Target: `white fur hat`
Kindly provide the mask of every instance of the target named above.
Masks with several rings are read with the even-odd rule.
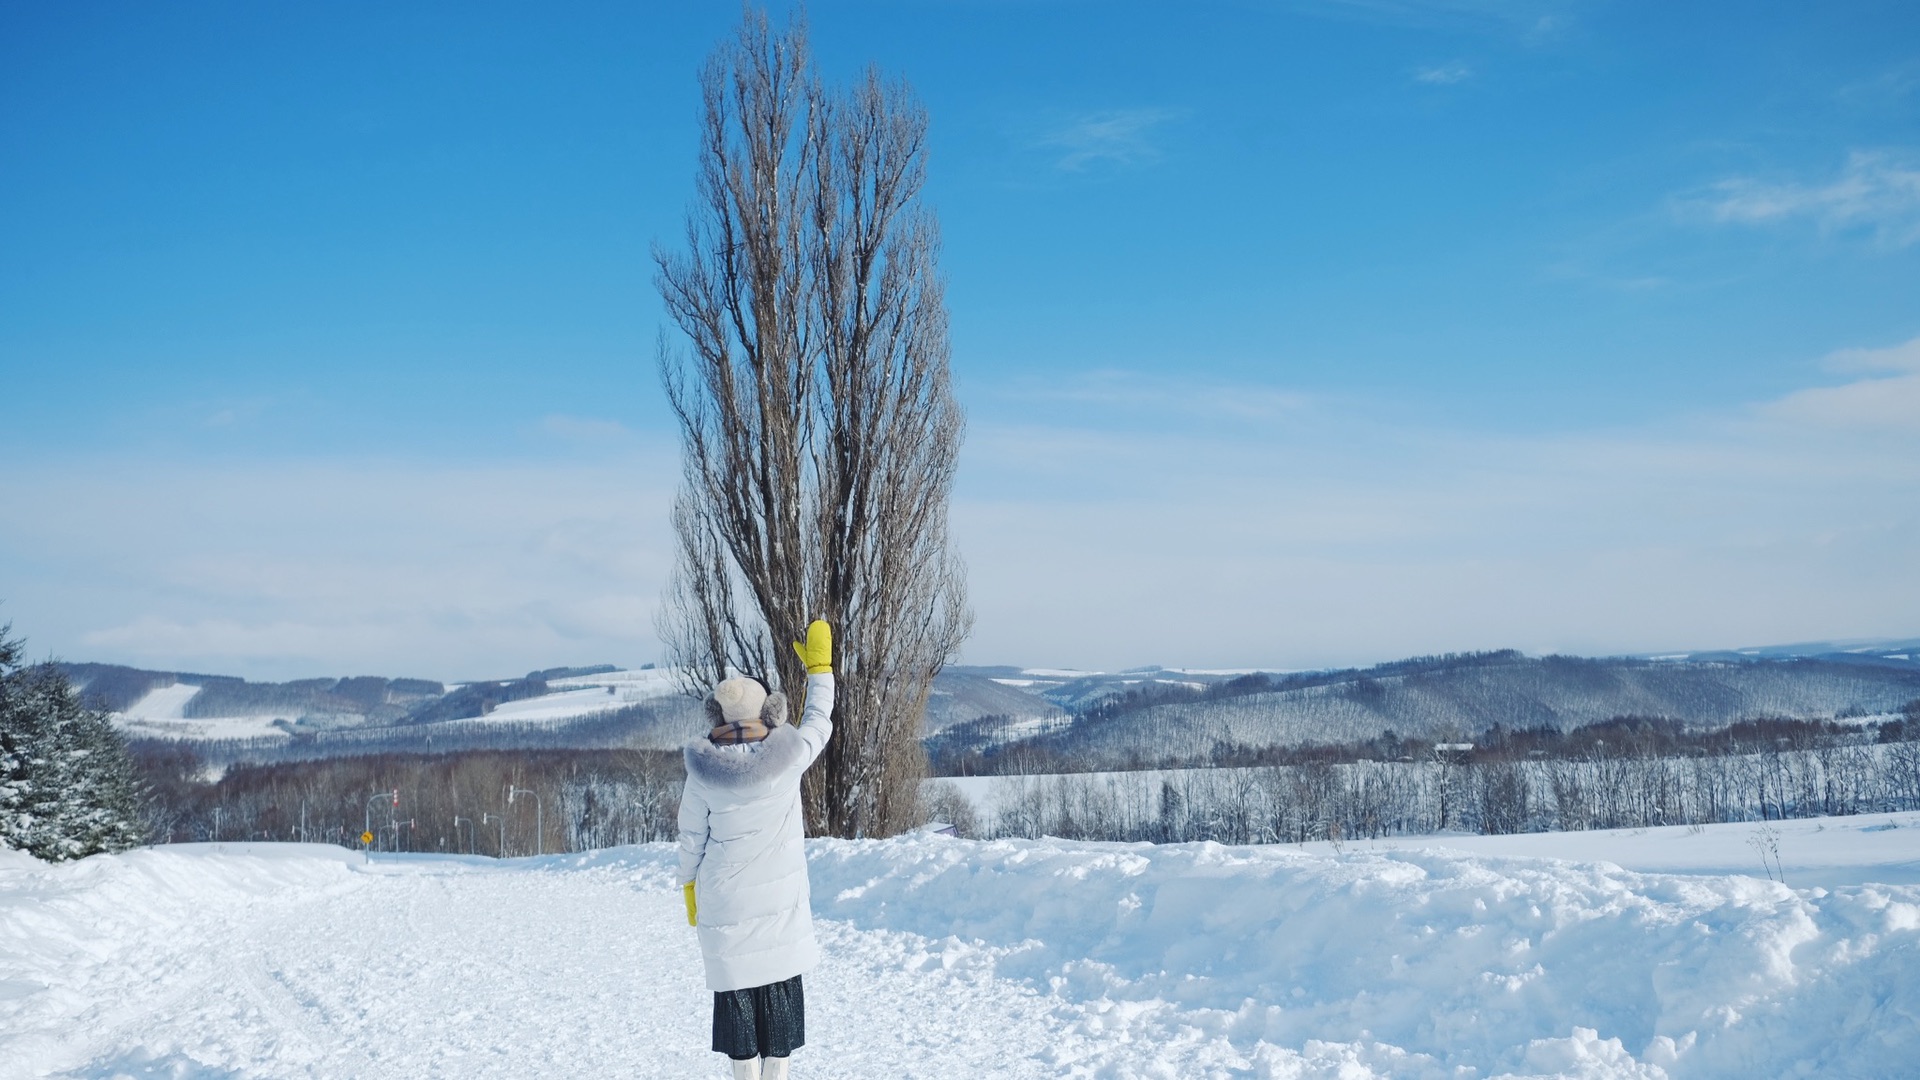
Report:
[[[725,722],[736,724],[760,720],[763,707],[768,697],[768,692],[757,680],[743,677],[725,679],[714,687],[711,698],[719,707]]]

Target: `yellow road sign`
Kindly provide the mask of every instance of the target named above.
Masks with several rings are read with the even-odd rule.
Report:
[[[361,838],[363,845],[370,845],[373,841],[374,837],[371,832],[363,832]]]

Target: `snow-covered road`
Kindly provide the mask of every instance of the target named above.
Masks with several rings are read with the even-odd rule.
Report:
[[[1614,865],[1432,849],[1314,853],[1291,848],[1152,847],[1051,841],[974,843],[922,836],[883,842],[810,842],[816,909],[827,960],[808,980],[809,1046],[796,1055],[795,1077],[1350,1077],[1902,1075],[1920,1055],[1920,885],[1851,884],[1793,889],[1757,877],[1639,874]],[[707,1077],[724,1075],[706,1043],[709,1002],[664,845],[506,862],[423,857],[373,861],[318,845],[194,845],[148,850],[52,868],[0,851],[0,1077]],[[1920,819],[1900,815],[1820,824],[1830,844],[1854,844],[1891,869],[1920,859]],[[1745,848],[1751,829],[1701,837],[1701,849]],[[1617,838],[1625,861],[1632,845],[1680,843],[1658,831]]]
[[[133,854],[45,872],[7,861],[0,991],[0,1075],[112,1077],[701,1077],[720,1074],[706,1044],[711,1003],[663,850],[627,849],[607,855],[509,862],[426,859],[372,862],[324,846],[198,845]],[[1031,1059],[1051,1026],[1045,1002],[1030,987],[993,977],[988,965],[949,969],[912,936],[826,921],[821,926],[825,947],[838,961],[809,978],[809,1033],[814,1044],[833,1047],[833,1068],[795,1075],[892,1077],[933,1074],[917,1060],[937,1061],[942,1075],[1050,1076]],[[956,1021],[956,1012],[993,1030],[989,1038]]]

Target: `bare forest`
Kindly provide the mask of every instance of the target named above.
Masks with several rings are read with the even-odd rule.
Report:
[[[144,743],[134,753],[147,789],[148,828],[155,842],[262,841],[334,843],[360,850],[362,833],[372,833],[371,850],[475,854],[498,857],[569,852],[674,838],[683,768],[680,753],[654,750],[528,750],[425,754],[386,753],[311,761],[237,765],[214,782],[204,781],[204,763],[184,744]]]
[[[1475,744],[1375,739],[1363,744],[1302,748],[1282,764],[1117,772],[996,776],[989,781],[991,811],[981,815],[950,784],[928,793],[936,812],[979,836],[1038,836],[1127,841],[1253,843],[1336,841],[1456,830],[1488,834],[1687,825],[1920,809],[1920,702],[1913,702],[1903,718],[1875,724],[1780,720],[1746,722],[1715,731],[1689,732],[1661,722],[1622,720],[1565,733],[1548,730],[1485,733]]]
[[[1920,701],[1899,717],[1875,723],[1759,719],[1704,731],[1656,720],[1618,719],[1577,729],[1488,730],[1467,743],[1380,736],[1356,743],[1301,746],[1264,764],[1103,772],[1009,774],[971,780],[989,792],[984,813],[945,778],[925,782],[920,821],[939,819],[967,837],[1041,836],[1120,841],[1258,843],[1349,840],[1450,830],[1497,833],[1652,827],[1920,809]],[[184,744],[144,742],[134,748],[146,794],[148,830],[155,842],[308,840],[360,848],[362,831],[373,833],[372,850],[518,856],[672,840],[683,770],[680,754],[661,750],[486,750],[433,754],[394,753],[233,766],[216,782],[205,781],[206,763]]]

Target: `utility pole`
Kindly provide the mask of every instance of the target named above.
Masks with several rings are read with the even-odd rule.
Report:
[[[543,808],[539,795],[531,790],[514,787],[510,783],[508,793],[508,804],[512,803],[516,795],[523,794],[534,796],[536,802],[536,854],[544,854],[543,817]]]

